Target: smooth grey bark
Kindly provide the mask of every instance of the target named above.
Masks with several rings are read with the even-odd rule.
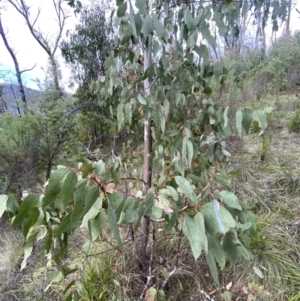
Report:
[[[151,120],[151,114],[149,114],[144,122],[144,154],[143,177],[144,184],[143,187],[143,193],[146,195],[148,191],[152,184],[152,171],[150,157],[151,159],[152,145]],[[138,247],[138,255],[140,262],[141,267],[144,272],[147,265],[147,247],[149,238],[150,228],[150,218],[148,215],[144,215],[141,225],[141,239],[140,244]],[[152,37],[151,34],[148,38],[148,43],[146,48],[144,52],[144,73],[151,65],[152,41]],[[151,95],[151,84],[149,78],[144,79],[144,90],[146,94]]]

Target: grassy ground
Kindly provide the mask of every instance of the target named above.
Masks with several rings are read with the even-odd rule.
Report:
[[[233,135],[229,142],[229,148],[232,154],[228,167],[234,180],[235,192],[257,216],[257,224],[250,241],[253,260],[239,263],[234,267],[226,266],[220,273],[221,290],[215,288],[203,256],[195,263],[185,239],[178,234],[160,232],[160,225],[156,225],[156,237],[150,241],[153,273],[153,285],[158,283],[163,284],[166,295],[165,300],[279,300],[300,300],[300,209],[300,133],[290,132],[291,124],[295,115],[295,107],[298,101],[293,96],[283,95],[274,100],[272,96],[259,103],[260,107],[271,106],[275,109],[270,116],[270,127],[265,136],[251,133],[241,139]],[[18,272],[22,258],[22,235],[17,231],[12,231],[6,224],[0,238],[0,300],[6,301],[17,300],[62,300],[62,292],[68,281],[81,279],[80,290],[86,294],[79,300],[137,300],[143,291],[145,279],[141,279],[138,271],[129,264],[134,258],[133,245],[127,241],[124,253],[120,254],[111,247],[112,241],[109,233],[103,238],[104,242],[95,243],[87,249],[81,249],[78,242],[84,241],[85,234],[77,232],[72,239],[68,264],[78,267],[81,271],[73,275],[63,283],[54,283],[45,295],[43,291],[47,285],[47,277],[56,267],[43,268],[45,260],[37,247],[28,267],[24,271]],[[122,229],[125,235],[127,229]],[[254,125],[252,132],[256,130]]]

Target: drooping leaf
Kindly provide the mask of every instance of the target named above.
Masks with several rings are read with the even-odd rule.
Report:
[[[83,215],[82,224],[81,222],[80,228],[88,228],[88,221],[94,218],[99,214],[100,210],[102,207],[102,201],[99,196],[93,203],[86,214]]]
[[[215,181],[229,188],[233,187],[232,186],[232,181],[229,177],[229,176],[219,173],[217,173],[214,178]]]
[[[107,215],[108,217],[108,221],[117,240],[118,245],[121,250],[123,247],[123,245],[120,237],[119,228],[117,223],[116,216],[112,208],[110,202],[108,205]]]
[[[95,171],[97,175],[102,175],[105,171],[105,163],[101,160],[97,161],[99,162],[94,163],[94,165]]]
[[[43,199],[43,206],[46,207],[48,206],[55,201],[55,196],[57,196],[61,189],[63,184],[64,180],[70,172],[67,168],[63,167],[54,171],[51,175],[48,181],[49,183],[45,190],[45,196]]]
[[[7,210],[11,212],[11,213],[15,215],[17,213],[19,206],[17,199],[15,195],[16,194],[10,194],[8,197],[7,201],[6,202],[6,206]],[[1,213],[0,216],[1,218]]]
[[[152,18],[153,18],[153,22],[154,28],[158,37],[161,38],[163,38],[164,34],[164,28],[162,24],[159,19],[158,15],[156,14],[154,14]]]
[[[206,260],[208,264],[211,276],[213,277],[214,281],[218,287],[220,286],[219,279],[219,275],[216,263],[213,255],[209,252],[206,255]]]
[[[206,227],[210,233],[217,232],[221,231],[220,230],[216,215],[215,216],[215,211],[214,206],[212,202],[208,202],[203,206],[201,210],[203,213]],[[234,219],[227,209],[224,208],[224,206],[220,206],[219,211],[218,213],[223,226],[224,226],[224,233],[228,232],[231,228],[234,228],[236,224]]]
[[[107,220],[107,216],[104,211],[103,209],[94,219],[90,220],[89,219],[88,225],[92,241],[94,241],[98,238],[105,226]]]
[[[223,250],[226,252],[227,256],[230,261],[231,265],[233,265],[239,258],[238,250],[237,246],[235,242],[236,238],[234,233],[230,232],[227,232],[224,237],[222,247],[223,245]]]
[[[89,189],[87,194],[86,196],[84,209],[83,214],[84,216],[87,213],[94,204],[97,200],[98,202],[99,194],[99,188],[95,186]],[[102,200],[101,203],[102,205]]]
[[[208,246],[209,252],[213,255],[222,271],[225,266],[226,262],[226,258],[225,253],[219,241],[216,236],[211,235],[209,232],[206,233],[208,241]]]
[[[181,176],[177,176],[176,175],[175,180],[177,184],[181,189],[185,196],[187,196],[189,199],[193,204],[197,204],[198,202],[197,196],[189,181],[185,178]]]
[[[125,13],[127,9],[127,3],[126,1],[120,5],[117,10],[117,17],[119,17],[119,18],[123,16]]]
[[[183,225],[182,227],[182,231],[189,241],[195,259],[196,261],[204,250],[207,254],[208,249],[208,245],[207,238],[205,232],[204,218],[201,212],[198,212],[193,218],[186,214],[184,217]]]
[[[60,271],[55,271],[51,272],[48,278],[49,283],[45,289],[45,292],[48,291],[48,290],[52,284],[52,283],[56,283],[61,281],[63,277],[63,275],[62,271],[58,270]]]
[[[222,202],[224,202],[228,207],[237,209],[238,210],[242,210],[242,208],[239,201],[237,197],[234,193],[230,192],[231,191],[222,190],[220,193],[221,198]]]
[[[75,187],[77,182],[77,176],[75,172],[70,172],[67,176],[60,191],[58,195],[55,199],[55,206],[62,212],[65,210],[71,200],[72,200],[74,191],[75,191]]]
[[[257,110],[253,112],[252,115],[253,120],[257,121],[259,125],[259,127],[263,130],[261,131],[265,131],[266,130],[268,126],[267,121],[267,116],[265,112],[261,110]]]
[[[148,0],[137,0],[135,1],[135,5],[139,10],[139,14],[143,14],[142,15],[146,13],[147,12]]]
[[[17,227],[23,223],[28,216],[29,216],[32,209],[38,207],[39,205],[39,196],[32,195],[28,195],[21,204],[19,208],[18,213],[14,218],[12,224],[13,228]]]
[[[153,33],[154,29],[154,25],[153,22],[152,17],[151,15],[147,15],[144,21],[142,28],[142,32],[145,38],[149,36],[149,35]]]
[[[247,135],[249,132],[250,127],[252,120],[252,110],[248,108],[245,108],[242,112],[242,124],[244,129]]]

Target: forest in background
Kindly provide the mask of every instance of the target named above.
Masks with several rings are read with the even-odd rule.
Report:
[[[7,0],[4,5],[13,5],[25,20],[31,33],[48,55],[49,61],[46,77],[39,82],[40,91],[31,91],[22,85],[22,74],[14,51],[17,83],[8,82],[0,86],[1,115],[0,122],[0,206],[2,235],[0,241],[0,300],[287,300],[300,300],[300,280],[298,223],[300,176],[299,172],[300,92],[300,32],[290,32],[290,16],[293,3],[289,1],[258,1],[252,5],[233,1],[175,2],[117,1],[116,11],[100,2],[84,8],[79,1],[66,1],[80,17],[79,25],[63,39],[64,19],[67,14],[60,1],[55,2],[59,27],[58,33],[51,41],[34,27],[34,22],[24,1]],[[59,81],[62,71],[55,58],[58,49],[72,70],[70,85],[78,86],[75,95],[67,94]],[[265,30],[272,19],[273,34],[269,37]],[[5,44],[5,29],[0,23],[0,33]],[[153,139],[147,147],[145,132]],[[0,75],[5,82],[5,72]]]

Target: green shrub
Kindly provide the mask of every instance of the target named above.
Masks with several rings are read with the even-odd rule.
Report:
[[[296,110],[293,114],[289,123],[288,126],[290,132],[300,133],[300,110]]]

